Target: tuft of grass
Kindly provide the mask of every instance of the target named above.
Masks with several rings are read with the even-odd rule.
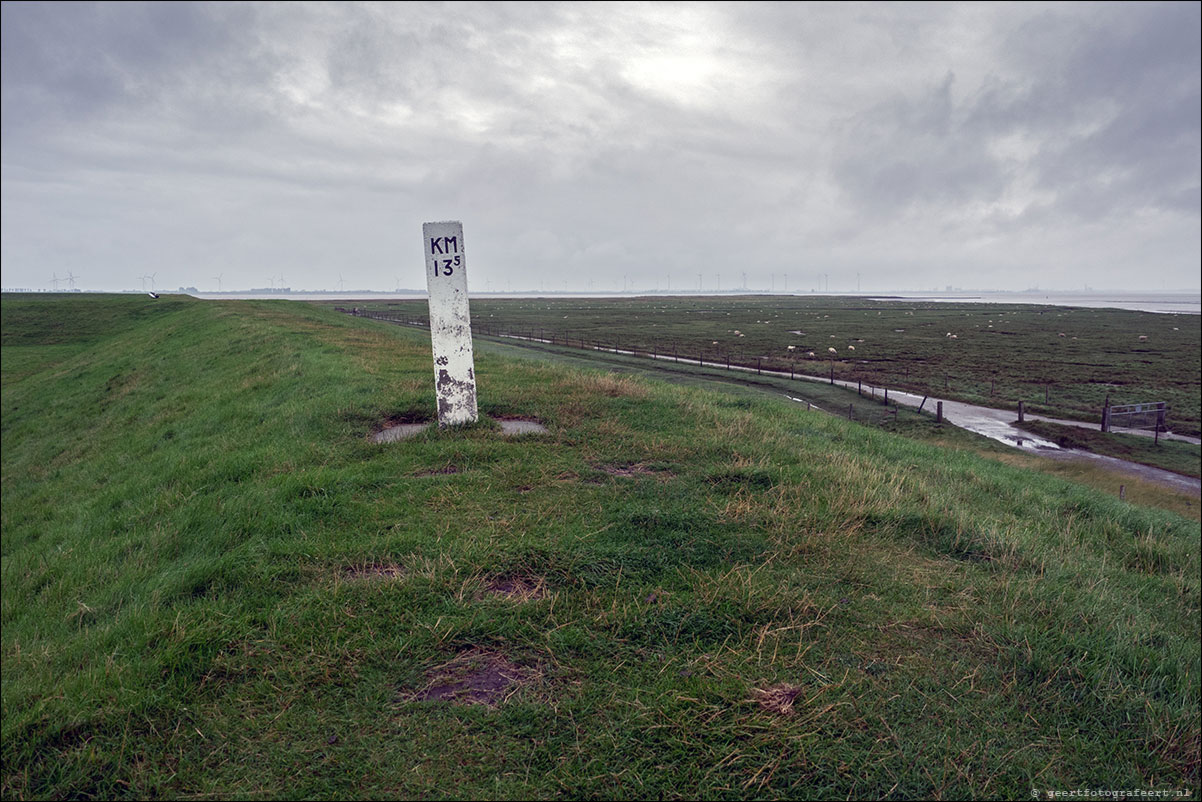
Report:
[[[476,360],[483,424],[377,445],[367,437],[387,422],[420,419],[435,407],[427,334],[286,302],[202,302],[184,298],[148,311],[142,298],[0,298],[4,365],[15,348],[20,368],[2,380],[1,791],[5,798],[302,797],[1027,798],[1035,790],[1197,788],[1200,732],[1200,529],[1195,520],[1138,505],[1072,481],[809,411],[795,402],[522,360],[482,347]],[[508,417],[539,419],[549,434],[505,439],[489,421]]]

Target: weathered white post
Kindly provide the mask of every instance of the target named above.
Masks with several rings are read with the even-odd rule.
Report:
[[[461,221],[423,223],[423,229],[430,324],[436,387],[439,427],[476,422],[478,418],[474,365],[466,278],[464,240]]]

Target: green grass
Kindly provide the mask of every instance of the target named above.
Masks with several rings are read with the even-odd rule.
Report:
[[[1158,443],[1150,436],[1119,433],[1109,433],[1035,420],[1025,422],[1016,426],[1048,439],[1063,447],[1076,448],[1167,470],[1189,476],[1202,478],[1202,446],[1186,442],[1161,438]]]
[[[1199,758],[1199,524],[957,449],[935,447],[775,400],[511,358],[482,348],[477,360],[483,424],[377,447],[366,436],[388,419],[427,417],[435,405],[427,335],[294,303],[3,297],[2,735],[3,797],[640,798],[1030,798],[1031,788],[1197,789]],[[504,661],[523,682],[497,707],[419,700],[420,692],[466,659]],[[509,441],[489,421],[509,415],[540,419],[551,434]],[[521,580],[544,590],[522,601],[488,593],[493,579]]]
[[[1022,399],[1031,413],[1097,422],[1108,396],[1112,404],[1167,401],[1173,431],[1198,436],[1202,420],[1202,335],[1197,316],[1156,314],[1121,310],[961,302],[941,303],[916,300],[877,301],[863,298],[786,296],[593,298],[589,299],[473,299],[472,316],[478,330],[498,330],[559,338],[621,344],[622,348],[682,354],[738,363],[826,376],[833,358],[838,377],[1011,410]],[[417,320],[426,317],[424,301],[372,301],[358,307]]]
[[[612,374],[637,376],[661,380],[680,386],[710,390],[734,397],[788,399],[807,408],[813,407],[851,420],[909,436],[967,445],[975,441],[975,437],[953,427],[935,425],[932,403],[921,413],[914,409],[884,403],[883,391],[866,386],[861,393],[838,386],[802,378],[797,379],[681,361],[647,359],[645,355],[634,355],[530,341],[477,336],[477,349],[483,352],[586,369],[602,369]]]

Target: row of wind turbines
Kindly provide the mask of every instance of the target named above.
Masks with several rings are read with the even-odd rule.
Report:
[[[70,272],[69,271],[67,277],[60,279],[57,275],[57,273],[52,274],[52,278],[51,280],[55,291],[58,291],[60,283],[67,283],[73,292],[75,289],[75,282],[79,277]]]

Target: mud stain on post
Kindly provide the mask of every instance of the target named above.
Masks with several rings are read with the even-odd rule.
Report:
[[[472,419],[476,408],[474,370],[468,370],[468,380],[460,380],[453,378],[445,368],[439,368],[436,386],[438,401],[438,415],[441,426],[446,425],[441,422],[447,420]],[[446,357],[439,357],[439,364],[446,364]]]

